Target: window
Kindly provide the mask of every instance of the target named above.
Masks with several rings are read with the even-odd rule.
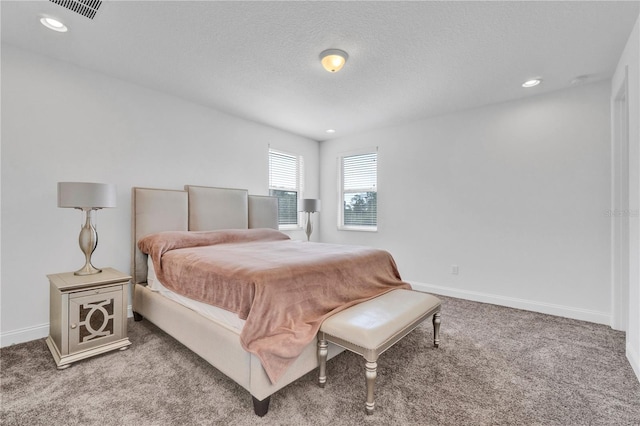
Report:
[[[377,230],[377,151],[356,154],[339,157],[340,183],[340,198],[339,202],[340,210],[340,229],[364,230],[373,231]]]
[[[290,229],[297,228],[299,215],[297,209],[298,200],[301,196],[302,186],[302,170],[303,162],[302,157],[296,155],[269,149],[269,194],[278,198],[278,220],[280,229]]]

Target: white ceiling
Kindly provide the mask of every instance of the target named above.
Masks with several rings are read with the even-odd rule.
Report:
[[[577,76],[588,76],[587,82],[610,78],[640,11],[640,1],[502,2],[388,2],[344,1],[340,2],[152,1],[104,1],[93,21],[48,1],[0,1],[2,42],[75,64],[319,141],[459,110],[530,96],[568,87]],[[343,70],[334,75],[324,71],[319,62],[319,53],[331,47],[348,51],[349,59]],[[68,33],[55,33],[38,23],[41,16],[57,17],[69,27]],[[524,90],[520,83],[533,77],[543,77],[542,85]],[[338,130],[333,136],[324,133],[329,127]]]

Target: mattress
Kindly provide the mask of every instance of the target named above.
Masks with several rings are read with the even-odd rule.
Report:
[[[160,280],[156,276],[152,259],[150,255],[147,262],[148,268],[147,285],[149,289],[190,309],[198,313],[206,318],[217,322],[240,333],[246,321],[241,319],[234,313],[221,308],[191,299],[176,293],[165,287]]]

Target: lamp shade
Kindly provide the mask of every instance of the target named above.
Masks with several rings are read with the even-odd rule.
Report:
[[[321,200],[317,199],[301,199],[298,203],[298,211],[305,212],[317,212],[321,211]]]
[[[65,208],[111,208],[116,207],[116,186],[113,184],[77,182],[58,182],[58,207]]]

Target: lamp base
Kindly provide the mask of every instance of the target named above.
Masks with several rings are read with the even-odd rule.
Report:
[[[313,230],[313,227],[311,219],[311,212],[307,212],[307,217],[305,233],[306,233],[308,243],[310,240],[310,236]]]
[[[93,216],[95,209],[89,208],[82,208],[83,211],[86,217],[85,223],[80,232],[79,237],[79,245],[85,256],[85,265],[79,270],[74,272],[74,275],[82,276],[96,274],[102,272],[102,270],[94,267],[91,263],[91,255],[97,246],[98,240],[98,235],[93,223]]]
[[[80,269],[74,272],[74,275],[82,276],[89,275],[97,274],[102,272],[102,269],[95,268],[94,266],[89,263],[87,264],[86,264]]]

